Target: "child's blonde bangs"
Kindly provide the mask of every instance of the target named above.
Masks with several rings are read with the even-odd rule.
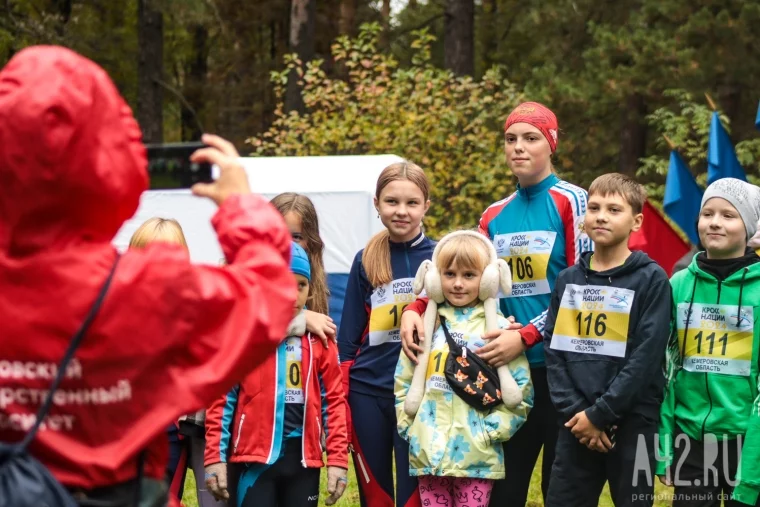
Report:
[[[149,244],[156,242],[162,242],[181,245],[187,250],[187,243],[180,224],[175,219],[166,219],[158,217],[153,217],[145,222],[138,228],[130,239],[129,248],[144,248]]]
[[[455,265],[459,269],[471,270],[480,273],[484,270],[489,261],[489,252],[482,240],[469,236],[457,236],[445,241],[437,255],[436,264],[437,269],[442,272]]]

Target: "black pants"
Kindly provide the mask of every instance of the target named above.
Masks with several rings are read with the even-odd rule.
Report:
[[[720,507],[722,499],[725,507],[747,507],[743,504],[729,499],[733,489],[740,456],[740,440],[733,440],[704,443],[690,438],[678,430],[675,442],[673,467],[671,471],[673,480],[675,481],[673,507]]]
[[[294,438],[285,440],[283,453],[273,465],[230,463],[228,467],[228,482],[230,498],[229,504],[236,507],[314,507],[318,505],[320,473],[320,468],[304,468],[301,462],[301,438]]]
[[[615,447],[607,453],[592,451],[578,441],[568,428],[564,428],[560,430],[552,472],[552,477],[545,503],[546,507],[596,507],[605,483],[609,482],[611,496],[615,507],[630,506],[652,506],[654,499],[655,464],[654,437],[657,431],[657,421],[634,415],[618,424]]]
[[[542,492],[545,501],[548,489],[560,421],[559,416],[550,400],[546,368],[531,368],[531,374],[534,390],[534,405],[529,414],[526,422],[511,439],[504,444],[505,467],[506,469],[505,480],[495,481],[490,504],[499,507],[522,507],[526,505],[532,473],[543,446],[542,485]]]

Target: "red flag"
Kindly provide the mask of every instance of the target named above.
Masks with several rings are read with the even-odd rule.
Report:
[[[648,255],[670,275],[676,262],[690,251],[690,245],[681,238],[655,207],[646,201],[643,208],[644,221],[641,229],[637,232],[632,233],[629,239],[629,249],[634,250],[640,250]]]

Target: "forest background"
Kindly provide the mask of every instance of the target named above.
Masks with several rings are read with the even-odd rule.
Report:
[[[458,226],[472,226],[487,205],[515,188],[502,152],[504,118],[521,99],[546,103],[558,114],[561,130],[555,166],[569,180],[585,187],[599,174],[615,171],[638,176],[655,202],[661,201],[669,149],[663,134],[674,142],[700,183],[705,184],[707,136],[711,109],[705,94],[713,98],[751,181],[760,176],[760,134],[753,128],[760,95],[760,51],[755,28],[760,25],[760,2],[740,0],[556,0],[540,2],[501,0],[8,0],[0,4],[0,61],[4,63],[25,46],[42,43],[68,46],[104,66],[136,113],[147,143],[198,139],[201,131],[214,132],[233,140],[244,155],[322,155],[393,153],[419,163],[433,179],[433,208],[426,225],[435,234]]]

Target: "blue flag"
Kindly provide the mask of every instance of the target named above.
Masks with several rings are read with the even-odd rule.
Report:
[[[719,179],[729,177],[736,178],[747,182],[745,171],[739,163],[729,137],[722,125],[717,112],[713,112],[712,117],[709,136],[707,157],[708,161],[708,185]]]
[[[760,104],[759,102],[757,115],[756,117],[756,121],[755,125],[757,129],[760,129]]]
[[[670,161],[666,179],[664,201],[664,209],[667,214],[681,229],[689,238],[694,245],[698,244],[698,237],[696,225],[699,214],[703,192],[696,182],[692,174],[679,154],[674,149],[670,155]]]

